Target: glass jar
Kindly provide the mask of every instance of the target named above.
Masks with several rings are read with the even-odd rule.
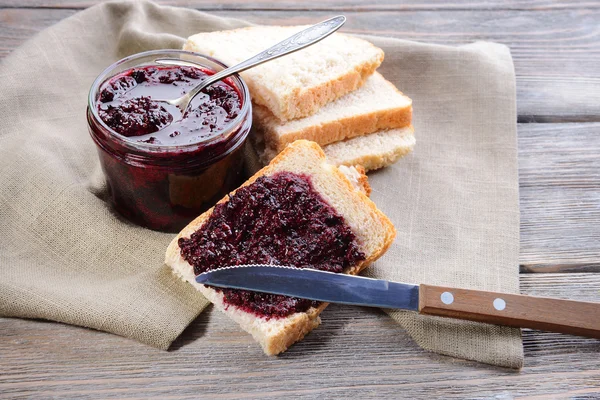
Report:
[[[181,145],[167,145],[142,142],[120,134],[109,127],[99,116],[98,105],[102,85],[113,77],[132,68],[153,65],[158,58],[178,59],[193,63],[209,73],[214,73],[226,68],[224,64],[212,58],[198,54],[179,50],[160,50],[136,54],[121,60],[109,67],[96,78],[89,93],[87,115],[89,131],[97,147],[101,165],[109,188],[111,200],[116,210],[134,223],[159,231],[177,232],[197,216],[211,207],[222,197],[239,186],[243,181],[243,147],[252,123],[251,103],[247,86],[238,74],[226,79],[227,84],[236,90],[240,101],[240,111],[236,117],[210,137]]]

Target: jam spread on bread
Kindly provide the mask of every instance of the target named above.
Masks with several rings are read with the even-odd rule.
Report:
[[[189,111],[182,115],[180,109],[160,100],[167,99],[176,99],[195,87],[212,72],[198,68],[181,66],[144,66],[130,69],[115,76],[104,83],[100,90],[98,106],[98,116],[112,129],[123,136],[134,137],[141,142],[164,145],[183,145],[207,139],[223,131],[225,127],[239,115],[241,107],[240,94],[225,81],[215,83],[196,96]]]
[[[364,259],[365,255],[359,250],[355,236],[343,218],[322,197],[313,187],[309,176],[286,172],[280,172],[273,175],[259,177],[252,183],[237,190],[226,202],[218,204],[203,226],[188,238],[180,238],[178,242],[183,258],[193,266],[196,275],[206,271],[228,266],[257,263],[293,266],[300,268],[311,268],[338,273]],[[285,317],[296,312],[303,312],[319,303],[313,301],[277,295],[232,289],[215,289],[223,293],[225,302],[262,317],[272,318]]]

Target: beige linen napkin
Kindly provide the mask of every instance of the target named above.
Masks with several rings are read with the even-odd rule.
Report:
[[[108,206],[106,188],[93,143],[88,133],[85,115],[87,91],[95,77],[112,62],[139,51],[162,48],[180,48],[184,38],[196,32],[239,27],[247,23],[180,8],[162,7],[146,2],[105,3],[83,11],[40,33],[1,62],[0,70],[0,315],[54,320],[112,332],[165,349],[208,304],[194,289],[175,278],[162,263],[165,248],[173,235],[149,231],[126,222]],[[372,174],[373,199],[391,218],[398,229],[398,238],[389,253],[370,270],[370,275],[384,278],[518,292],[518,198],[516,153],[514,75],[509,51],[501,45],[482,43],[457,48],[378,38],[369,38],[387,52],[381,72],[414,99],[415,121],[418,143],[414,154],[388,169]],[[409,313],[389,312],[423,347],[437,352],[504,366],[521,367],[522,357],[519,330],[414,316]]]
[[[518,268],[519,242],[519,213],[515,86],[514,70],[509,50],[503,45],[481,42],[458,47],[450,47],[371,37],[373,42],[385,50],[386,59],[379,71],[413,99],[415,134],[418,142],[413,153],[392,166],[369,175],[373,190],[371,198],[393,222],[398,232],[396,240],[388,252],[372,268],[365,270],[368,276],[392,280],[514,293],[519,293]],[[523,358],[520,330],[511,328],[425,316],[389,309],[388,314],[402,325],[421,347],[444,354],[514,368],[522,368]]]

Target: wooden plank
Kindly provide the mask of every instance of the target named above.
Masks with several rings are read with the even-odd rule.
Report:
[[[76,13],[78,10],[35,10],[13,9],[0,9],[0,59],[7,55],[25,41],[40,31]]]
[[[417,399],[456,397],[461,398],[510,398],[522,396],[588,396],[596,399],[600,394],[600,341],[571,336],[531,331],[524,331],[525,368],[518,372],[432,354],[422,350],[385,314],[377,310],[334,305],[324,312],[322,326],[280,357],[266,357],[255,343],[220,312],[209,310],[190,326],[169,352],[163,352],[116,336],[61,324],[13,319],[0,319],[0,392],[6,397],[47,397],[72,398],[93,397],[146,398],[152,396],[163,398],[196,398],[202,396],[213,398],[284,398],[291,396],[314,398],[351,396],[355,398],[396,398],[404,396]],[[522,277],[522,291],[528,294],[545,295],[600,302],[600,274],[527,274]]]
[[[521,245],[520,260],[522,271],[533,272],[580,271],[600,271],[600,184],[600,124],[596,123],[590,124],[519,124],[519,160],[521,212]]]
[[[510,46],[513,54],[517,76],[518,104],[519,119],[524,122],[600,121],[600,47],[600,9],[577,9],[567,12],[560,10],[532,11],[402,11],[346,12],[349,20],[344,28],[346,32],[383,35],[400,38],[453,45],[457,45],[477,40],[489,40],[504,43]],[[73,14],[74,10],[56,9],[0,9],[0,56],[4,56],[34,33],[49,25]],[[330,16],[331,12],[317,11],[219,11],[215,14],[243,18],[256,23],[308,24]]]
[[[600,3],[593,1],[582,1],[540,0],[536,1],[518,0],[507,0],[500,2],[493,0],[469,0],[450,2],[442,0],[430,0],[399,2],[395,0],[379,0],[366,2],[362,0],[325,0],[317,2],[307,0],[301,1],[293,0],[269,1],[227,0],[223,1],[205,0],[158,0],[158,4],[188,7],[204,10],[340,10],[356,11],[387,10],[403,11],[408,10],[427,10],[431,11],[452,10],[545,10],[595,8],[600,8]],[[0,0],[0,7],[39,8],[84,8],[98,3],[98,0]]]

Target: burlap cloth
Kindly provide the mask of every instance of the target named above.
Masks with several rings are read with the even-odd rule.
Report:
[[[88,133],[85,115],[87,91],[95,77],[109,64],[131,53],[160,48],[180,48],[185,37],[197,32],[246,26],[244,21],[220,18],[187,9],[158,6],[147,2],[104,3],[76,14],[39,34],[3,60],[0,69],[0,315],[54,320],[115,333],[165,349],[208,304],[204,298],[188,285],[175,278],[163,264],[163,252],[173,235],[145,230],[124,221],[107,204],[106,188],[94,145]],[[393,221],[399,232],[392,249],[368,271],[372,277],[518,293],[519,222],[514,71],[508,48],[498,44],[478,43],[455,48],[382,38],[369,38],[387,54],[380,71],[414,100],[414,123],[418,142],[414,153],[387,169],[371,174],[372,198]],[[389,311],[423,348],[458,357],[515,368],[522,366],[522,349],[519,330],[420,316],[407,312]]]

